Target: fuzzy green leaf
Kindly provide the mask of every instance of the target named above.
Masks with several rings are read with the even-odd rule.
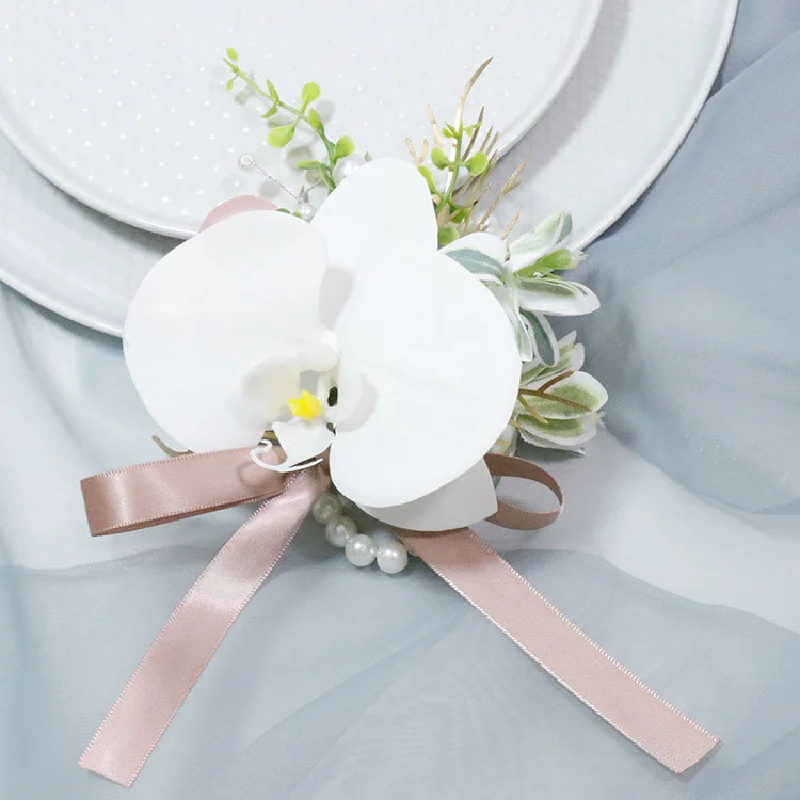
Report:
[[[546,317],[536,313],[521,309],[520,314],[528,321],[532,334],[533,355],[547,366],[553,366],[559,361],[559,353],[558,342],[550,324]]]
[[[597,380],[587,373],[583,372],[578,372],[556,383],[546,390],[547,398],[539,396],[529,396],[524,399],[542,416],[549,419],[569,419],[596,412],[604,406],[608,399],[607,391]]]
[[[493,258],[477,250],[471,249],[461,249],[459,250],[448,250],[446,255],[455,260],[471,273],[479,277],[487,277],[495,279],[499,281],[502,279],[503,269],[501,264]]]
[[[305,103],[309,103],[318,99],[320,95],[320,86],[314,82],[308,82],[303,87],[301,91],[301,100]]]
[[[228,59],[232,62],[238,62],[239,58],[238,53],[233,47],[228,47],[225,52]]]
[[[344,158],[351,155],[354,151],[355,147],[353,140],[349,135],[344,135],[338,139],[335,146],[335,156],[337,159]]]
[[[281,148],[287,145],[292,140],[294,133],[294,125],[282,125],[271,129],[268,134],[267,141],[272,147]]]
[[[595,416],[586,414],[579,417],[568,419],[547,419],[547,425],[531,416],[522,414],[516,419],[521,426],[521,432],[525,441],[540,447],[553,447],[557,449],[578,449],[596,435],[597,427],[597,420]]]
[[[440,170],[444,170],[450,165],[450,161],[444,151],[440,148],[437,147],[432,149],[430,156],[431,161],[436,168]]]

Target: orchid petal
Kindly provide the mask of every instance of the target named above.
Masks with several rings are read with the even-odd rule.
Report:
[[[491,293],[455,261],[437,252],[424,256],[392,255],[358,278],[350,302],[344,307],[336,326],[343,370],[351,369],[368,377],[377,394],[374,407],[364,422],[353,430],[339,431],[331,450],[331,476],[340,490],[358,504],[381,508],[400,505],[426,496],[456,479],[481,459],[503,431],[514,409],[520,372],[520,363],[511,328],[504,312]],[[386,308],[386,298],[392,298],[392,307]]]
[[[417,531],[441,531],[471,526],[497,512],[497,501],[494,483],[490,472],[483,459],[461,476],[425,497],[397,506],[379,508],[360,506],[363,510],[380,521],[398,528]]]
[[[255,444],[272,421],[268,412],[259,420],[242,421],[237,415],[236,395],[243,390],[242,380],[253,368],[267,361],[292,359],[321,338],[323,331],[316,305],[326,261],[324,241],[310,225],[290,215],[267,211],[250,211],[227,218],[174,249],[154,266],[145,278],[130,307],[125,325],[125,354],[132,381],[153,418],[172,437],[189,449],[200,451]]]
[[[273,424],[273,430],[286,455],[284,462],[267,467],[277,472],[286,472],[293,471],[298,465],[305,464],[321,454],[330,447],[336,435],[324,425],[315,421],[309,422],[302,419],[295,418],[285,422],[278,421]]]
[[[231,395],[228,406],[232,413],[242,426],[251,429],[260,429],[262,433],[269,427],[268,423],[279,418],[287,412],[286,400],[301,393],[301,372],[296,359],[272,359],[253,368],[244,375],[237,390]]]
[[[321,298],[323,319],[331,326],[347,296],[348,285],[347,274],[354,276],[362,270],[369,270],[382,253],[402,249],[426,254],[434,252],[437,246],[437,226],[429,189],[424,179],[411,163],[390,158],[371,161],[359,168],[335,189],[318,210],[312,224],[324,237],[328,249],[331,277],[326,276],[326,294]]]

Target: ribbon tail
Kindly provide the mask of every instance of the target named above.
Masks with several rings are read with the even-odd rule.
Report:
[[[329,479],[320,468],[296,473],[287,479],[282,493],[265,501],[224,546],[185,596],[154,641],[79,760],[81,766],[126,787],[131,786],[177,712],[236,619],[283,554],[318,496],[328,487]]]
[[[718,745],[720,740],[659,696],[610,656],[536,590],[474,532],[467,528],[440,534],[423,534],[402,530],[397,531],[408,548],[425,562],[456,591],[502,631],[533,660],[580,700],[636,745],[673,772],[681,773],[699,762]]]

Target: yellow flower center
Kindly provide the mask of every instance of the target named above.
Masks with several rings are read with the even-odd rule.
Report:
[[[306,390],[303,390],[300,396],[295,398],[290,398],[287,402],[290,412],[296,417],[307,420],[312,420],[322,413],[322,405],[318,398]]]

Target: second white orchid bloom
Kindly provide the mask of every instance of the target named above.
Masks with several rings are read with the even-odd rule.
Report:
[[[248,211],[222,220],[165,256],[146,277],[131,306],[125,325],[125,353],[131,377],[149,412],[167,433],[194,451],[257,445],[266,429],[274,431],[286,454],[282,471],[310,463],[329,447],[331,477],[339,492],[388,524],[421,530],[438,530],[469,525],[492,514],[496,508],[494,486],[483,459],[514,413],[521,364],[508,320],[490,292],[462,267],[436,250],[436,222],[426,182],[409,163],[389,159],[373,161],[356,171],[326,200],[311,224],[277,211]]]

